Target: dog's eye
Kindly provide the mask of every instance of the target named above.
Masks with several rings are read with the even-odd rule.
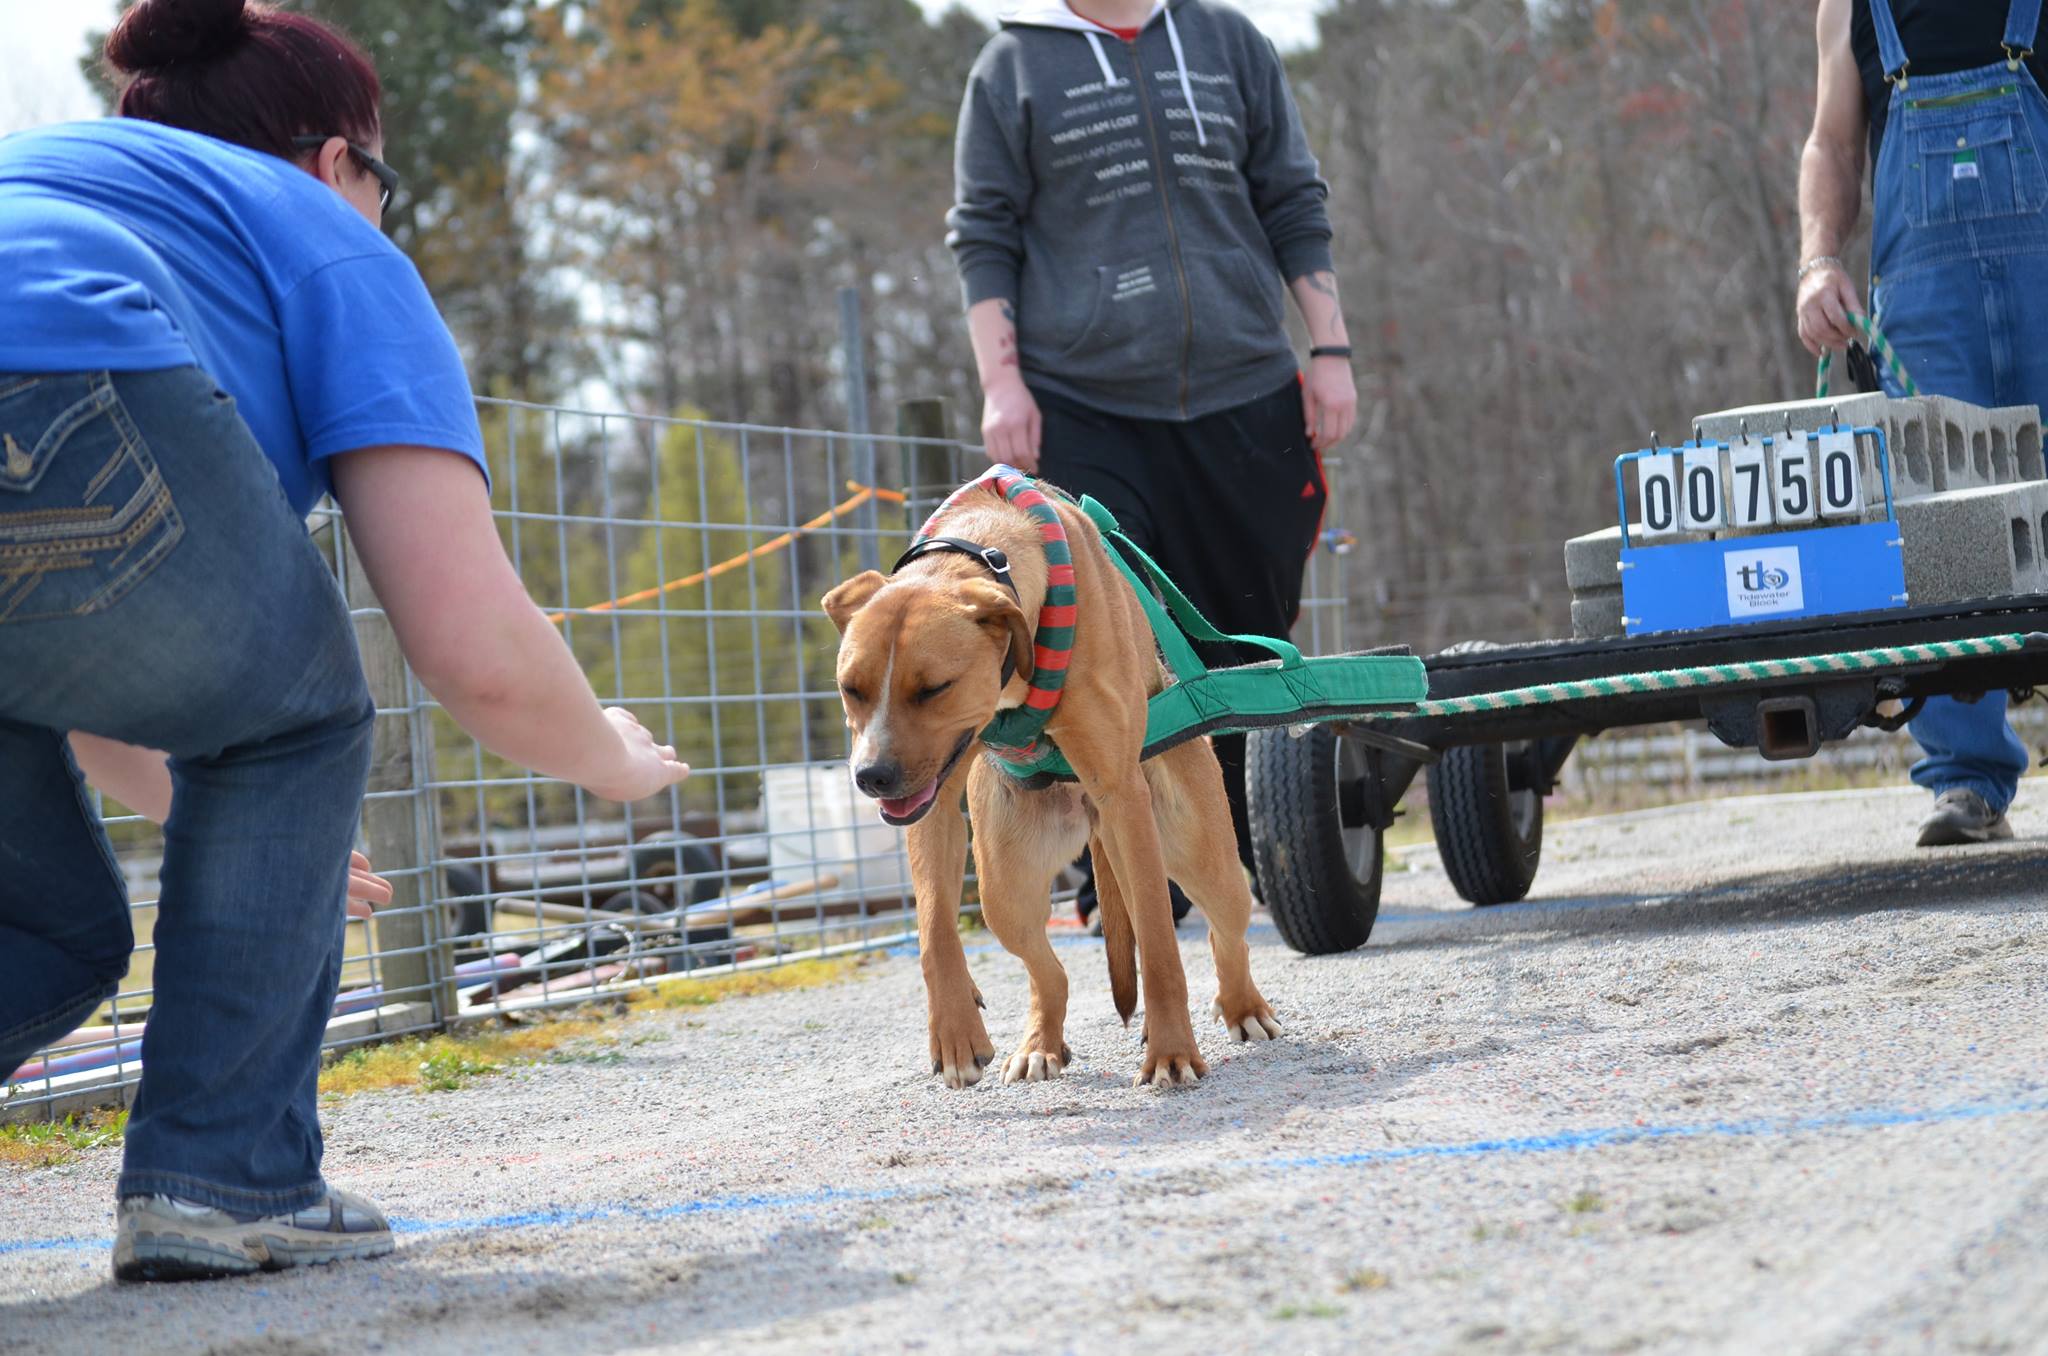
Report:
[[[841,684],[841,691],[846,700],[855,704],[863,704],[865,699],[861,691],[856,686],[849,684]]]
[[[921,688],[913,694],[912,702],[920,704],[927,702],[948,690],[953,684],[953,679],[941,683]]]

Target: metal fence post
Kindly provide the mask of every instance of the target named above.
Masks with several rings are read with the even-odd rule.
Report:
[[[906,493],[905,510],[909,530],[913,532],[959,478],[954,462],[954,448],[936,441],[911,440],[950,440],[948,402],[942,396],[901,400],[897,407],[897,436],[905,440],[900,447]]]
[[[878,486],[878,466],[868,401],[864,334],[859,291],[848,285],[838,290],[846,397],[851,430],[855,435],[855,475],[863,485]],[[864,570],[880,568],[879,517],[872,499],[857,510],[856,525],[859,535],[859,559]]]
[[[432,776],[431,742],[423,759],[417,725],[425,719],[411,693],[408,672],[393,629],[374,594],[353,543],[344,531],[340,538],[346,590],[368,686],[378,714],[374,727],[372,759],[362,816],[364,836],[373,867],[392,881],[394,899],[377,914],[374,925],[385,1002],[427,1002],[438,1025],[455,1013],[454,975],[444,948],[432,839],[425,837],[433,816],[420,814],[418,801],[434,793],[421,788]]]

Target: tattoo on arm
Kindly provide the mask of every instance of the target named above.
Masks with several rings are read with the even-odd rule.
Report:
[[[1006,300],[1001,302],[1001,314],[1004,320],[1008,322],[1014,327],[1016,318],[1013,304]]]
[[[1334,275],[1328,272],[1316,272],[1305,276],[1304,280],[1310,288],[1325,295],[1334,303],[1339,302],[1339,295]]]

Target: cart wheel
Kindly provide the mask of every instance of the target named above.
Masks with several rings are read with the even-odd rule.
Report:
[[[1272,728],[1253,731],[1248,738],[1247,803],[1261,895],[1287,945],[1304,954],[1329,954],[1358,948],[1368,939],[1378,911],[1383,861],[1382,835],[1364,816],[1364,783],[1369,771],[1362,750],[1323,725],[1296,729]]]
[[[445,914],[444,932],[447,937],[457,939],[487,935],[491,930],[491,900],[484,898],[485,886],[482,871],[476,867],[464,865],[450,865],[444,868],[444,877],[450,901],[444,904]],[[455,902],[453,897],[474,896]]]
[[[1427,769],[1427,787],[1434,834],[1447,876],[1461,897],[1476,905],[1487,906],[1518,901],[1528,893],[1540,858],[1543,816],[1542,797],[1534,791],[1510,789],[1509,758],[1521,756],[1528,746],[1520,743],[1456,747],[1445,752],[1439,762]]]

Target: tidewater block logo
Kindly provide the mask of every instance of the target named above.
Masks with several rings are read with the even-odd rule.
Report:
[[[1723,554],[1730,616],[1736,619],[1764,614],[1794,612],[1804,608],[1803,584],[1798,547],[1731,550]]]

